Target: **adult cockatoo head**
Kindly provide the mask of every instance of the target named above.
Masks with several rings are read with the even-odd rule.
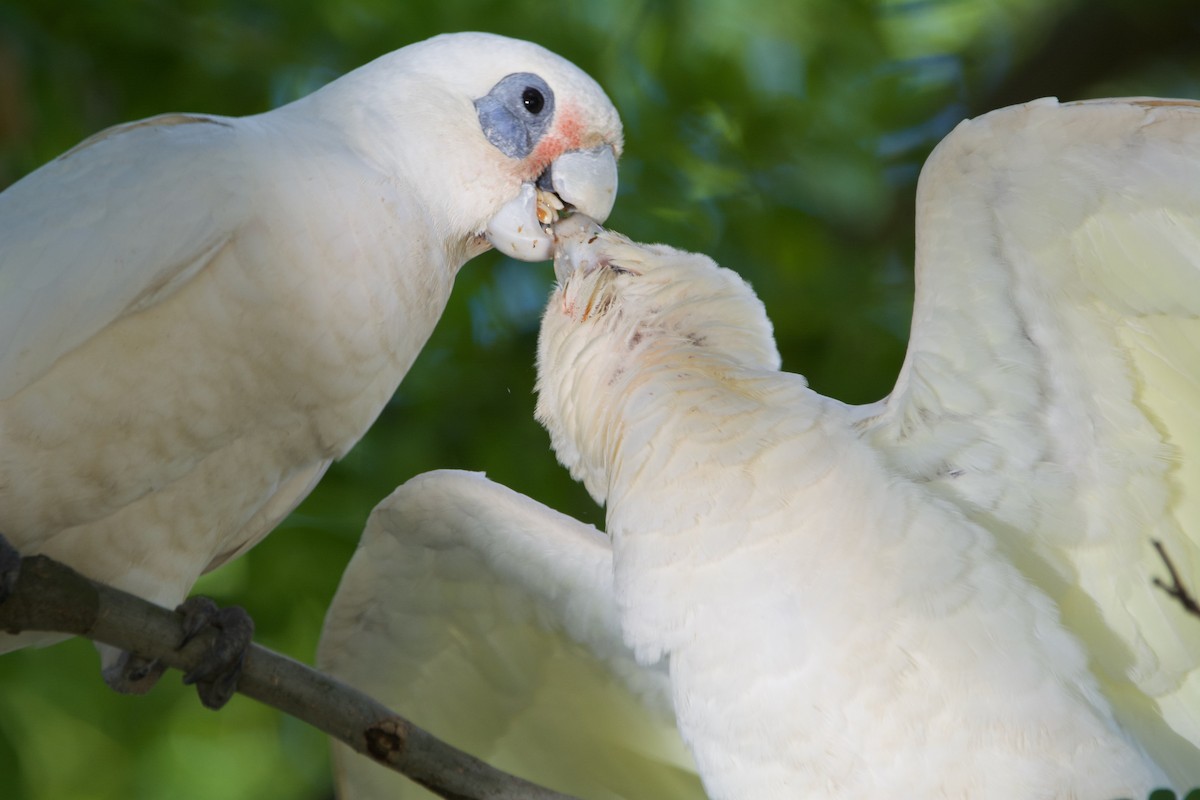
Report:
[[[361,149],[389,175],[420,197],[429,213],[430,234],[460,251],[450,253],[456,265],[484,251],[490,243],[507,255],[530,262],[551,258],[553,243],[547,228],[564,204],[601,220],[607,217],[615,199],[617,184],[616,160],[622,150],[622,129],[618,113],[599,85],[575,65],[536,44],[482,32],[441,35],[392,52],[338,79],[301,102],[319,103],[322,115],[341,128],[349,128]]]
[[[555,225],[555,268],[558,284],[544,313],[538,347],[537,418],[547,429],[558,458],[601,504],[607,495],[609,462],[629,415],[655,412],[639,407],[638,387],[664,371],[720,381],[733,372],[780,369],[780,358],[764,306],[747,283],[733,271],[719,267],[711,258],[665,246],[640,244],[605,229],[579,213]]]

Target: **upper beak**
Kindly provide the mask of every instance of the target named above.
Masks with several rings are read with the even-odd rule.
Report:
[[[548,169],[549,185],[569,211],[577,211],[600,222],[607,218],[615,201],[618,179],[615,153],[611,146],[606,145],[590,150],[568,152],[556,159]],[[554,256],[554,237],[538,219],[537,190],[534,182],[525,182],[515,198],[506,203],[488,223],[487,238],[497,250],[518,260],[529,261],[546,260]]]

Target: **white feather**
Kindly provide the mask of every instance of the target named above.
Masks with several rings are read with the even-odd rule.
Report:
[[[674,728],[665,671],[639,668],[622,644],[611,586],[611,548],[603,534],[473,473],[442,471],[420,475],[399,488],[375,509],[327,616],[318,657],[319,667],[365,691],[451,743],[503,769],[569,793],[598,800],[630,797],[701,798],[695,769]],[[402,777],[339,746],[334,750],[341,799],[432,797]]]
[[[1200,311],[1200,105],[1184,101],[1132,100],[1065,105],[1043,100],[965,123],[931,155],[918,192],[918,289],[910,354],[885,412],[866,432],[888,461],[995,531],[1016,564],[1057,604],[1065,626],[1079,638],[1118,717],[1181,784],[1200,785],[1200,638],[1197,621],[1151,582],[1167,573],[1150,541],[1159,540],[1186,577],[1200,579]]]

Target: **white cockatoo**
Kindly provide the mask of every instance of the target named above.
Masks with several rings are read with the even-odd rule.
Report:
[[[1200,786],[1200,622],[1152,581],[1168,574],[1151,541],[1161,541],[1186,584],[1200,586],[1200,103],[1132,98],[1063,105],[1046,99],[965,121],[934,151],[922,173],[917,196],[917,286],[910,349],[893,393],[876,404],[853,407],[814,393],[801,376],[783,372],[763,305],[739,277],[703,256],[630,242],[577,217],[559,223],[554,291],[540,333],[537,413],[559,458],[606,509],[608,540],[474,475],[435,472],[409,482],[377,509],[326,621],[323,663],[397,703],[420,702],[423,724],[453,740],[472,721],[460,715],[469,677],[491,680],[491,712],[537,688],[544,672],[491,646],[492,631],[558,632],[594,657],[578,674],[581,695],[599,670],[630,689],[665,672],[678,726],[711,798],[749,800],[886,797],[1020,800],[1144,798],[1152,788]],[[556,724],[637,747],[654,730],[610,719],[616,708],[565,708]],[[338,763],[348,788],[380,767],[342,755]],[[409,585],[419,553],[424,588]],[[646,672],[630,676],[629,653]]]
[[[122,125],[97,134],[0,193],[0,532],[22,554],[51,555],[91,577],[170,607],[180,602],[200,574],[250,549],[307,495],[332,461],[346,454],[381,411],[436,325],[460,266],[492,245],[525,261],[549,258],[551,241],[543,227],[565,204],[607,216],[615,196],[621,129],[618,114],[598,84],[574,65],[534,44],[480,32],[439,36],[385,55],[291,104],[245,119],[180,113]],[[0,636],[0,652],[47,639],[47,635]]]

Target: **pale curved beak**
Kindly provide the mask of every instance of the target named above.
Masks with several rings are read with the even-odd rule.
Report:
[[[594,149],[565,153],[553,162],[549,169],[550,184],[554,192],[565,205],[568,212],[579,212],[601,222],[607,218],[615,201],[618,183],[616,159],[613,147],[605,145]],[[503,206],[489,222],[486,231],[487,238],[498,251],[518,260],[539,261],[550,259],[554,254],[554,238],[549,229],[538,220],[537,191],[534,182],[525,182],[516,196]]]
[[[612,147],[606,145],[592,150],[568,152],[559,157],[551,166],[551,184],[556,194],[567,204],[601,224],[607,219],[615,203],[618,181],[616,158]]]
[[[586,276],[600,266],[602,256],[601,245],[596,244],[601,235],[605,233],[604,229],[594,220],[582,213],[577,213],[554,226],[554,268],[558,282],[563,285],[574,272],[580,271]]]

